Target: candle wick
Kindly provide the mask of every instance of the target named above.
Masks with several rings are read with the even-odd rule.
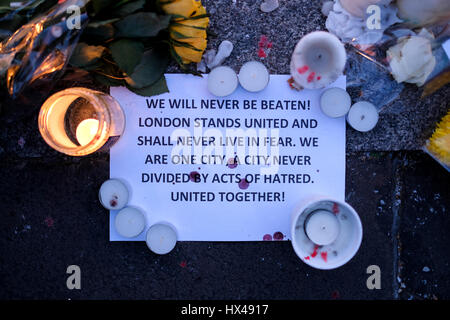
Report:
[[[365,116],[363,114],[361,117],[361,120],[364,120],[365,118]]]

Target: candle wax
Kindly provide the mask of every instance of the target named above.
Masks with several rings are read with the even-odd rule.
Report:
[[[93,139],[97,133],[99,126],[99,121],[96,119],[86,119],[86,120],[81,121],[76,130],[76,137],[78,141],[81,146],[84,146],[90,143]]]
[[[309,89],[316,89],[325,87],[336,80],[343,71],[346,63],[346,52],[344,46],[336,36],[330,33],[322,31],[315,31],[304,36],[297,44],[292,55],[290,66],[291,74],[298,87]]]
[[[348,93],[344,90],[340,88],[329,88],[322,93],[320,100],[320,105],[323,113],[330,117],[334,118],[341,117],[348,113],[351,105],[351,99]]]
[[[306,221],[306,233],[311,241],[318,245],[327,245],[331,243],[336,239],[339,234],[339,228],[340,230],[339,222],[335,215],[329,211],[323,210],[316,210],[310,215]]]
[[[145,218],[143,213],[139,210],[135,208],[129,207],[125,207],[116,215],[115,220],[115,226],[117,233],[124,237],[131,238],[138,236],[144,230],[145,226]]]
[[[267,86],[270,77],[267,68],[261,62],[255,61],[249,61],[242,66],[239,72],[238,79],[239,77],[239,82],[244,89],[251,92],[257,92],[263,90]]]
[[[123,208],[128,202],[129,194],[127,187],[119,180],[115,179],[111,179],[104,182],[101,186],[99,192],[99,199],[101,203],[106,209],[111,210],[119,210]]]
[[[156,224],[151,226],[147,232],[146,241],[147,245],[151,251],[157,254],[166,254],[170,252],[175,246],[177,241],[177,236],[176,232],[173,228],[168,225],[164,224]]]
[[[358,131],[365,132],[372,130],[376,125],[378,121],[379,116],[376,107],[372,104],[365,101],[361,101],[356,103],[351,107],[349,112],[347,116],[347,121],[351,127]]]
[[[216,96],[221,97],[227,96],[234,92],[238,85],[238,79],[236,74],[234,70],[229,67],[225,66],[220,66],[215,68],[209,73],[207,81],[207,85],[209,92]]]

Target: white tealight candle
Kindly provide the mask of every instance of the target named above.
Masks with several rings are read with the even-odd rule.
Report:
[[[234,70],[229,67],[225,66],[220,66],[213,69],[208,75],[207,84],[209,92],[216,96],[222,97],[227,96],[235,91],[238,85],[238,79],[236,74]]]
[[[347,114],[350,108],[351,104],[351,99],[348,93],[344,90],[340,88],[329,88],[322,93],[320,100],[320,105],[323,113],[330,117],[334,118],[341,117]]]
[[[86,119],[82,121],[81,121],[77,127],[76,130],[76,138],[80,145],[84,146],[90,143],[93,139],[97,133],[99,126],[99,121],[96,119]]]
[[[291,74],[296,85],[301,88],[314,89],[323,88],[336,80],[343,72],[346,61],[346,52],[344,46],[336,36],[330,33],[322,31],[315,31],[304,36],[297,44],[293,52],[290,66]]]
[[[125,207],[116,215],[115,220],[115,227],[118,234],[124,237],[131,238],[138,236],[144,230],[146,222],[144,215],[141,211],[135,208],[129,207]]]
[[[361,101],[354,104],[350,109],[347,116],[347,121],[351,127],[358,131],[365,132],[372,130],[376,125],[378,121],[379,117],[378,112],[375,106],[367,101]]]
[[[239,82],[244,89],[251,92],[257,92],[265,89],[269,82],[270,76],[268,71],[264,64],[260,62],[256,61],[249,61],[242,66],[239,72],[238,79],[239,77]]]
[[[170,252],[175,246],[177,241],[177,236],[176,232],[173,228],[166,224],[159,223],[151,226],[147,232],[146,241],[147,245],[151,251],[157,254],[166,254]]]
[[[321,246],[330,244],[338,237],[340,229],[339,222],[335,215],[329,211],[323,210],[317,210],[310,215],[306,221],[306,233],[310,240],[316,244]]]
[[[129,194],[127,187],[119,180],[115,179],[111,179],[104,182],[101,186],[99,192],[99,199],[101,203],[106,209],[111,210],[119,210],[123,208],[128,202]]]

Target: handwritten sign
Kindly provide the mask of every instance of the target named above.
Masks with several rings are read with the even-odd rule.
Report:
[[[302,199],[317,194],[344,200],[345,176],[345,118],[333,119],[324,116],[319,107],[319,98],[322,90],[294,91],[287,85],[288,75],[272,75],[268,87],[260,93],[250,93],[239,87],[230,97],[218,98],[207,92],[207,79],[183,74],[167,74],[167,80],[170,93],[148,98],[136,95],[125,88],[112,88],[111,93],[121,105],[126,115],[126,129],[118,143],[110,150],[110,178],[118,178],[128,183],[131,193],[130,205],[141,208],[146,214],[148,228],[151,224],[163,221],[169,222],[176,227],[180,241],[237,241],[282,240],[289,239],[290,219],[292,212]],[[110,218],[110,241],[128,241],[116,233],[114,226],[114,217],[118,213],[112,210]],[[330,86],[345,88],[345,77],[341,77]],[[132,240],[145,240],[145,232],[137,238]]]

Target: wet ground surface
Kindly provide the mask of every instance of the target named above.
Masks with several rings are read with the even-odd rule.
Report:
[[[363,242],[356,256],[346,265],[336,270],[322,271],[310,268],[299,260],[288,241],[237,243],[205,242],[180,242],[171,254],[162,257],[151,253],[143,242],[109,243],[109,215],[97,200],[98,187],[109,175],[109,155],[105,153],[79,158],[66,157],[52,150],[42,141],[37,128],[37,114],[42,101],[50,93],[69,86],[85,86],[99,88],[86,77],[70,77],[70,71],[65,80],[59,81],[51,91],[39,90],[24,94],[17,102],[1,95],[0,134],[0,197],[2,220],[0,224],[0,299],[294,299],[450,299],[450,277],[448,253],[450,222],[449,214],[450,204],[449,173],[427,155],[418,150],[433,129],[436,121],[447,111],[450,93],[447,85],[426,100],[419,100],[418,89],[407,85],[401,95],[382,116],[379,125],[373,132],[363,134],[347,129],[346,199],[360,215],[364,230]],[[212,48],[225,39],[235,42],[235,50],[227,63],[236,68],[244,61],[257,58],[257,44],[260,34],[265,34],[275,42],[265,62],[273,73],[286,73],[290,54],[295,43],[304,33],[323,28],[324,19],[318,7],[311,8],[310,1],[282,1],[280,8],[269,14],[261,13],[253,2],[237,0],[235,5],[232,1],[206,2],[212,15],[212,29],[220,36],[209,43]],[[82,290],[68,290],[66,286],[68,265],[79,265],[82,273]],[[367,267],[377,265],[381,271],[381,289],[369,290],[366,285]]]

